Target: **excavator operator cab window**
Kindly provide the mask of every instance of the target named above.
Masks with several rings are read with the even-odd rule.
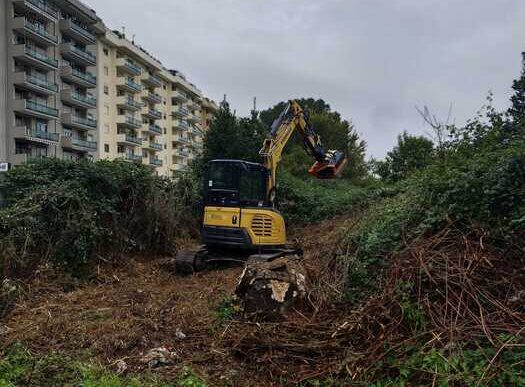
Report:
[[[215,206],[238,207],[263,207],[268,205],[268,201],[266,197],[266,190],[267,172],[263,165],[232,160],[221,160],[217,161],[211,161],[206,168],[204,185],[205,199],[205,205]]]

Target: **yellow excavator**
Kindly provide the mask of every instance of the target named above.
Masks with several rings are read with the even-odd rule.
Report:
[[[286,230],[284,218],[275,207],[276,189],[276,173],[284,149],[295,130],[301,135],[306,152],[315,159],[314,165],[309,169],[309,173],[319,179],[333,179],[339,175],[347,162],[343,153],[336,150],[325,151],[319,137],[310,123],[308,113],[302,109],[297,101],[292,100],[272,125],[269,133],[259,153],[264,160],[263,164],[255,163],[239,160],[213,160],[206,164],[204,176],[204,214],[201,232],[202,247],[197,250],[182,250],[178,252],[175,262],[177,272],[184,275],[203,270],[208,263],[218,261],[245,261],[251,256],[269,260],[288,254],[296,253],[298,251],[286,247]]]

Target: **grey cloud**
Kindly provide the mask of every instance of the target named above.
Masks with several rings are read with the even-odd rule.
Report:
[[[322,97],[346,118],[352,120],[358,130],[369,143],[369,154],[380,157],[392,147],[399,132],[423,133],[427,130],[413,105],[429,105],[438,116],[445,117],[452,102],[454,108],[453,115],[459,125],[472,116],[483,103],[489,90],[494,91],[496,108],[502,109],[506,107],[512,81],[520,72],[520,54],[525,44],[525,2],[518,0],[491,1],[487,0],[322,0],[174,0],[86,0],[109,25],[118,29],[124,25],[129,36],[135,34],[137,41],[167,65],[182,71],[208,95],[218,101],[226,93],[231,104],[241,114],[247,114],[252,106],[252,97],[257,96],[261,108],[290,97]]]

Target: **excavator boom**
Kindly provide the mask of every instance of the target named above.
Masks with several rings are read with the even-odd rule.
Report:
[[[260,154],[264,159],[264,163],[266,167],[270,172],[268,190],[270,193],[274,190],[276,183],[276,173],[278,164],[281,159],[283,151],[292,134],[296,129],[300,134],[303,141],[303,145],[307,153],[315,159],[315,163],[308,171],[311,175],[319,179],[332,179],[337,177],[342,171],[347,163],[347,159],[341,151],[333,150],[325,151],[320,138],[315,131],[309,120],[308,114],[301,107],[297,101],[292,100],[272,125],[271,130],[261,149]]]

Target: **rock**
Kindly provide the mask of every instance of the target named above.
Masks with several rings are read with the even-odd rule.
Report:
[[[119,375],[125,373],[128,368],[127,363],[123,360],[121,359],[116,362],[116,373]]]
[[[177,328],[175,334],[176,338],[180,340],[184,340],[187,336],[180,328]]]
[[[282,318],[290,309],[300,307],[306,296],[306,278],[305,271],[300,262],[301,258],[295,255],[283,257],[270,261],[249,260],[241,276],[235,292],[241,302],[241,309],[246,317],[265,320],[274,320]]]
[[[142,357],[141,362],[145,363],[151,368],[172,364],[178,359],[178,355],[176,353],[169,350],[165,347],[160,347],[149,350],[145,356]]]

